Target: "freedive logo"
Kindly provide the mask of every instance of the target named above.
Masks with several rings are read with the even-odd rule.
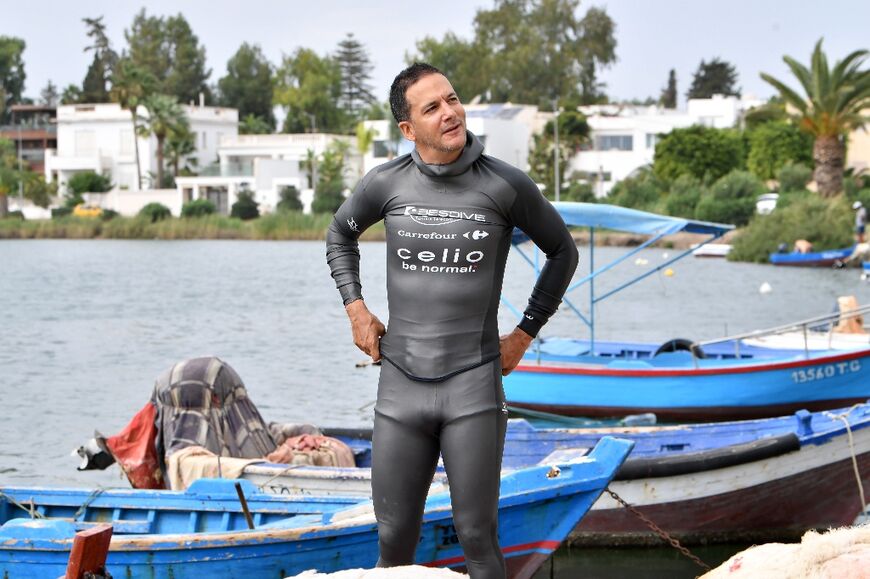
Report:
[[[421,208],[413,206],[407,206],[404,211],[404,215],[408,216],[415,222],[422,225],[435,226],[444,225],[463,220],[482,222],[486,222],[485,215],[461,210],[428,208]]]
[[[471,239],[476,241],[485,238],[490,234],[485,231],[481,230],[475,230],[473,231],[467,232],[463,234],[463,237],[467,239]]]

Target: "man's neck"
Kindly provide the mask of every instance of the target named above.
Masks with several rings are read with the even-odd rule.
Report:
[[[444,165],[452,163],[460,157],[465,147],[460,148],[455,151],[440,151],[435,149],[429,148],[422,149],[418,147],[416,149],[422,161],[427,164],[434,165]]]

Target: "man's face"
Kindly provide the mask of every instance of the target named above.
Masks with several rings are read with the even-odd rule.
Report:
[[[398,124],[405,138],[415,143],[418,153],[425,162],[442,164],[451,162],[456,159],[466,143],[465,112],[454,90],[447,78],[440,74],[432,73],[421,78],[406,90],[406,99],[410,108],[409,120]]]

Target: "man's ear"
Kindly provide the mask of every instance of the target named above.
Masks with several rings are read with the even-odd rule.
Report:
[[[397,124],[404,138],[411,142],[415,142],[416,138],[415,132],[412,125],[409,121],[403,121]]]

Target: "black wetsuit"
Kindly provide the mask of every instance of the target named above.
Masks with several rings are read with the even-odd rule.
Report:
[[[519,226],[548,256],[519,327],[533,337],[556,310],[577,264],[577,248],[558,214],[523,171],[484,154],[479,140],[469,133],[466,145],[458,160],[448,165],[426,165],[415,151],[371,170],[336,213],[327,235],[327,260],[345,305],[361,297],[358,240],[360,233],[381,219],[385,220],[387,260],[388,329],[379,346],[387,365],[382,368],[376,407],[373,459],[373,498],[379,525],[380,565],[389,566],[412,563],[424,501],[441,451],[450,484],[455,523],[471,577],[485,579],[505,576],[496,534],[499,474],[507,413],[502,392],[497,312],[512,229]]]

